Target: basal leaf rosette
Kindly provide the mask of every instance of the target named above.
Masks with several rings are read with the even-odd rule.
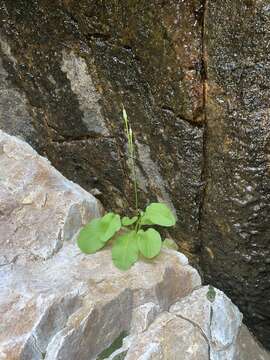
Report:
[[[151,227],[146,230],[142,229],[143,226],[156,225],[168,227],[175,225],[176,220],[174,215],[170,209],[163,203],[152,203],[143,211],[137,211],[138,216],[129,217],[125,216],[121,220],[120,216],[111,212],[101,218],[92,220],[80,232],[77,241],[78,245],[82,252],[89,254],[93,253],[103,248],[108,241],[122,228],[123,234],[115,238],[112,248],[112,259],[115,266],[122,270],[127,270],[137,261],[140,253],[147,259],[151,259],[157,256],[160,252],[162,247],[176,248],[177,245],[168,239],[162,243],[161,237],[158,231]],[[132,225],[132,230],[127,228]]]

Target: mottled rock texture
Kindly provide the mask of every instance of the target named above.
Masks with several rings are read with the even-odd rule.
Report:
[[[129,272],[122,272],[113,266],[110,248],[89,257],[82,254],[74,241],[79,229],[91,218],[100,216],[102,210],[97,200],[77,185],[66,179],[50,165],[47,159],[41,157],[27,143],[6,134],[0,130],[0,165],[1,169],[0,190],[0,323],[0,360],[7,360],[58,360],[93,359],[108,346],[124,331],[142,332],[161,311],[167,310],[174,302],[186,295],[201,284],[201,279],[196,270],[189,265],[186,257],[179,253],[167,250],[152,262],[139,261]]]
[[[270,358],[270,353],[265,350],[255,339],[250,333],[245,325],[242,325],[239,333],[237,341],[237,345],[236,356],[237,360],[252,360],[256,359],[261,360],[269,360]]]
[[[128,271],[124,272],[117,269],[112,262],[110,248],[91,255],[82,254],[75,243],[76,235],[83,224],[93,217],[100,216],[102,210],[97,200],[77,185],[66,179],[50,165],[47,159],[41,157],[26,142],[0,131],[0,167],[4,170],[1,174],[0,186],[0,248],[1,258],[0,271],[0,360],[82,360],[121,359],[132,360],[145,359],[178,360],[180,353],[183,360],[237,360],[244,359],[251,343],[254,356],[269,360],[268,354],[258,347],[246,327],[240,337],[239,331],[243,317],[236,306],[217,288],[211,303],[208,299],[209,286],[201,287],[201,279],[197,271],[189,264],[186,256],[173,250],[162,250],[161,254],[150,262],[141,259]]]
[[[5,82],[5,95],[16,91],[20,94],[9,104],[13,111],[8,111],[8,103],[0,123],[2,128],[14,134],[23,136],[52,161],[53,165],[69,178],[97,194],[106,208],[130,211],[134,205],[126,153],[126,144],[121,113],[122,102],[126,108],[136,137],[141,205],[150,199],[162,199],[175,209],[178,216],[178,227],[176,231],[183,248],[192,253],[200,247],[198,234],[200,201],[202,192],[201,179],[203,135],[203,89],[201,70],[201,53],[202,49],[200,20],[201,6],[200,1],[185,2],[165,1],[79,1],[31,1],[2,1],[0,7],[2,76]],[[21,120],[14,111],[16,107],[23,108],[25,115]],[[27,126],[34,132],[33,136],[26,131],[20,131]]]
[[[170,312],[180,318],[190,322],[201,334],[208,345],[209,356],[209,360],[227,360],[236,358],[237,340],[242,321],[242,315],[238,309],[224,293],[219,290],[215,289],[215,294],[212,302],[208,300],[207,296],[210,287],[206,286],[195,291],[185,298],[176,303],[170,308]],[[204,358],[199,356],[198,355],[197,359]]]
[[[211,303],[206,296],[210,288],[207,286],[194,290],[188,295],[177,302],[167,311],[162,312],[151,321],[149,321],[147,326],[143,326],[143,332],[138,332],[134,331],[124,339],[121,348],[116,349],[106,360],[117,360],[121,359],[130,360],[202,360],[270,360],[270,354],[261,348],[247,329],[242,323],[242,315],[238,309],[224,293],[215,288],[215,297]],[[152,314],[153,304],[149,303],[143,306],[145,314]],[[140,326],[145,324],[145,318],[141,317],[139,322]]]
[[[252,326],[256,335],[270,348],[270,195],[269,151],[270,117],[270,61],[269,57],[270,45],[270,8],[269,1],[209,1],[205,15],[205,50],[207,58],[207,76],[206,107],[207,128],[206,143],[206,187],[201,221],[202,227],[202,261],[207,280],[212,282],[229,294],[245,314],[248,325]]]
[[[270,254],[269,197],[269,79],[270,9],[268,0],[211,1],[205,0],[127,0],[112,1],[76,0],[2,0],[0,4],[0,127],[7,132],[23,137],[45,156],[66,176],[97,195],[107,209],[131,212],[134,205],[121,113],[122,102],[126,108],[136,137],[137,167],[142,207],[149,200],[164,200],[175,210],[178,218],[177,228],[171,234],[178,240],[181,250],[194,259],[200,259],[207,281],[211,281],[230,295],[246,316],[246,320],[265,345],[269,345]]]
[[[91,195],[77,185],[68,180],[55,169],[51,165],[47,159],[40,156],[25,142],[7,134],[0,130],[0,250],[0,267],[14,263],[27,265],[28,261],[47,260],[61,249],[65,241],[71,240],[81,227],[92,217],[100,216],[102,209],[98,201]]]
[[[7,265],[0,268],[1,285],[0,302],[1,306],[0,317],[1,321],[0,352],[0,359],[47,360],[92,360],[105,349],[124,331],[129,332],[132,323],[133,311],[137,314],[138,307],[151,302],[162,311],[166,310],[173,302],[189,293],[192,289],[200,284],[200,278],[196,270],[189,265],[182,265],[176,253],[167,254],[163,253],[155,260],[150,263],[139,261],[129,272],[122,272],[114,267],[112,263],[110,250],[102,251],[94,255],[88,256],[82,254],[73,242],[64,244],[61,250],[51,258],[44,262],[29,262],[26,266],[16,265]],[[143,327],[143,322],[137,326]],[[155,313],[149,320],[153,320]]]

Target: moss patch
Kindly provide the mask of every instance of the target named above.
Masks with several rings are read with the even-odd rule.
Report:
[[[122,347],[124,337],[128,336],[128,335],[126,331],[123,331],[113,342],[112,344],[98,355],[97,360],[101,360],[105,359],[110,356],[113,352]],[[126,352],[123,353],[118,355],[115,359],[116,360],[120,360],[125,358]]]

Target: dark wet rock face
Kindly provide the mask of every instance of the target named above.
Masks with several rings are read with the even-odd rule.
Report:
[[[207,95],[206,99],[207,137],[206,147],[207,161],[207,182],[205,194],[202,221],[203,256],[202,261],[207,279],[230,294],[245,314],[247,322],[259,337],[269,346],[270,330],[270,310],[269,306],[270,292],[270,228],[269,224],[270,208],[269,135],[270,124],[269,109],[270,85],[270,63],[269,59],[270,41],[270,10],[269,1],[252,2],[240,1],[219,1],[208,3],[206,14],[205,46],[207,55]]]
[[[53,164],[68,177],[96,194],[107,208],[129,211],[133,208],[133,195],[126,155],[126,145],[121,114],[122,102],[126,107],[136,138],[141,206],[145,206],[147,200],[165,200],[174,208],[179,218],[176,233],[186,251],[193,253],[199,249],[198,225],[202,189],[201,182],[203,134],[203,87],[201,79],[201,1],[186,3],[171,1],[98,2],[82,1],[24,1],[3,1],[1,7],[3,72],[8,73],[6,77],[7,87],[20,92],[28,115],[27,126],[34,129],[36,135],[25,138],[36,142],[36,147],[42,154],[46,154]],[[5,118],[1,119],[1,125],[7,131],[25,136],[20,117],[6,110],[9,120],[13,125],[8,127]]]
[[[270,45],[270,8],[266,1],[181,1],[141,0],[117,1],[65,0],[59,1],[3,0],[0,5],[1,30],[0,35],[0,128],[10,133],[23,137],[42,154],[47,156],[56,168],[99,198],[108,209],[131,213],[134,203],[121,111],[122,102],[125,106],[136,138],[137,170],[140,191],[141,207],[151,200],[166,201],[178,215],[178,227],[170,234],[178,239],[181,250],[196,259],[202,254],[201,264],[208,280],[227,292],[246,315],[246,319],[266,345],[269,337],[269,267],[269,173],[269,80],[270,64],[267,59]]]

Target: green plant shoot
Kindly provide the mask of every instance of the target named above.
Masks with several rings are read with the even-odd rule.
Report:
[[[89,254],[94,253],[102,248],[107,244],[109,240],[113,239],[112,252],[112,259],[115,266],[122,270],[128,270],[138,259],[140,255],[148,259],[152,259],[160,253],[162,245],[161,237],[158,231],[151,226],[157,225],[166,227],[175,226],[176,220],[171,210],[164,203],[150,203],[143,212],[138,207],[138,189],[135,163],[136,157],[134,143],[134,137],[125,108],[123,106],[123,112],[124,128],[127,140],[128,152],[128,156],[131,166],[132,177],[134,190],[135,210],[134,216],[130,218],[126,216],[122,217],[112,212],[106,214],[102,217],[91,221],[85,226],[81,230],[77,239],[77,243],[82,252]],[[173,248],[171,240],[165,239],[162,246]]]
[[[123,108],[123,115],[125,131],[128,143],[128,156],[131,163],[132,173],[133,182],[134,188],[135,201],[135,205],[136,215],[138,212],[138,191],[137,180],[135,162],[135,161],[134,141],[132,129],[129,123],[126,111],[124,107]]]

